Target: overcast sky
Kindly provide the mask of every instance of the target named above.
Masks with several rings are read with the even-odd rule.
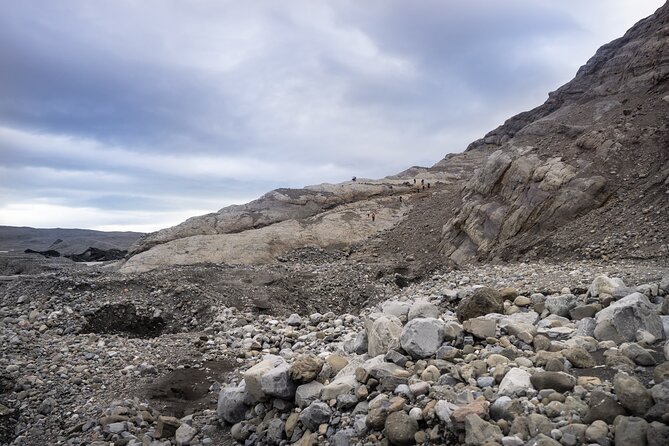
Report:
[[[102,1],[0,0],[0,224],[150,231],[176,224],[191,216],[214,211],[230,204],[247,202],[272,189],[348,180],[351,176],[379,178],[415,165],[432,165],[451,152],[458,152],[512,115],[543,103],[548,93],[569,80],[598,47],[623,34],[632,24],[656,11],[663,0],[486,0],[396,1],[390,0],[218,1],[116,0]]]

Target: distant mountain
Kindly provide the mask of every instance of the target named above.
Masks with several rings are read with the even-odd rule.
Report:
[[[114,249],[126,250],[144,234],[136,232],[110,232],[81,229],[70,229],[54,228],[48,229],[25,227],[0,226],[0,251],[22,252],[28,249],[39,251],[56,250],[62,255],[80,254],[91,247],[104,250]]]

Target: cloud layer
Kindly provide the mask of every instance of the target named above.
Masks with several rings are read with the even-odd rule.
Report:
[[[0,23],[0,224],[150,230],[174,224],[193,214],[217,210],[225,205],[247,201],[273,188],[347,180],[350,176],[377,177],[393,174],[415,164],[432,165],[449,152],[457,152],[508,117],[543,102],[549,91],[568,81],[598,46],[619,36],[635,22],[653,12],[663,1],[592,0],[425,1],[373,0],[254,2],[131,0],[58,2],[30,0],[4,5]]]

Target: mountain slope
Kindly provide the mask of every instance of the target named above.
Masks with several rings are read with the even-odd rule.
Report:
[[[669,110],[669,3],[652,16],[641,21],[622,37],[602,47],[578,72],[575,79],[549,95],[547,102],[532,110],[513,117],[504,124],[469,146],[468,151],[491,150],[496,151],[462,188],[463,202],[461,209],[443,228],[441,247],[443,255],[457,262],[475,259],[506,258],[532,251],[537,255],[575,253],[584,255],[642,256],[667,255],[666,236],[669,232],[666,219],[669,169],[669,135],[667,131]]]
[[[517,258],[529,256],[555,258],[561,256],[657,257],[669,255],[668,195],[669,191],[669,3],[639,23],[622,37],[602,47],[578,72],[574,79],[551,94],[543,105],[513,117],[478,141],[473,142],[462,154],[449,155],[429,169],[413,167],[399,174],[379,180],[363,180],[298,189],[279,189],[245,205],[228,207],[212,214],[192,218],[179,225],[145,236],[131,248],[132,256],[121,270],[128,272],[144,271],[169,265],[208,262],[236,264],[271,263],[286,252],[306,246],[354,249],[354,259],[363,260],[381,256],[398,264],[408,259],[432,268],[444,262]],[[421,180],[433,186],[422,191]],[[371,222],[372,212],[379,217]]]

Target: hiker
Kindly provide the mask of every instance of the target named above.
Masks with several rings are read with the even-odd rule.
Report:
[[[424,185],[422,185],[422,190],[425,190],[426,188],[426,186]]]
[[[424,185],[425,181],[424,179],[421,179],[421,185]]]
[[[374,222],[376,217],[376,213],[374,210],[371,214],[372,223],[373,222]]]
[[[427,188],[430,189],[430,184],[428,181],[427,186]]]
[[[413,181],[414,184],[416,184],[416,178],[414,178]]]
[[[399,202],[402,203],[402,196],[399,196]]]

